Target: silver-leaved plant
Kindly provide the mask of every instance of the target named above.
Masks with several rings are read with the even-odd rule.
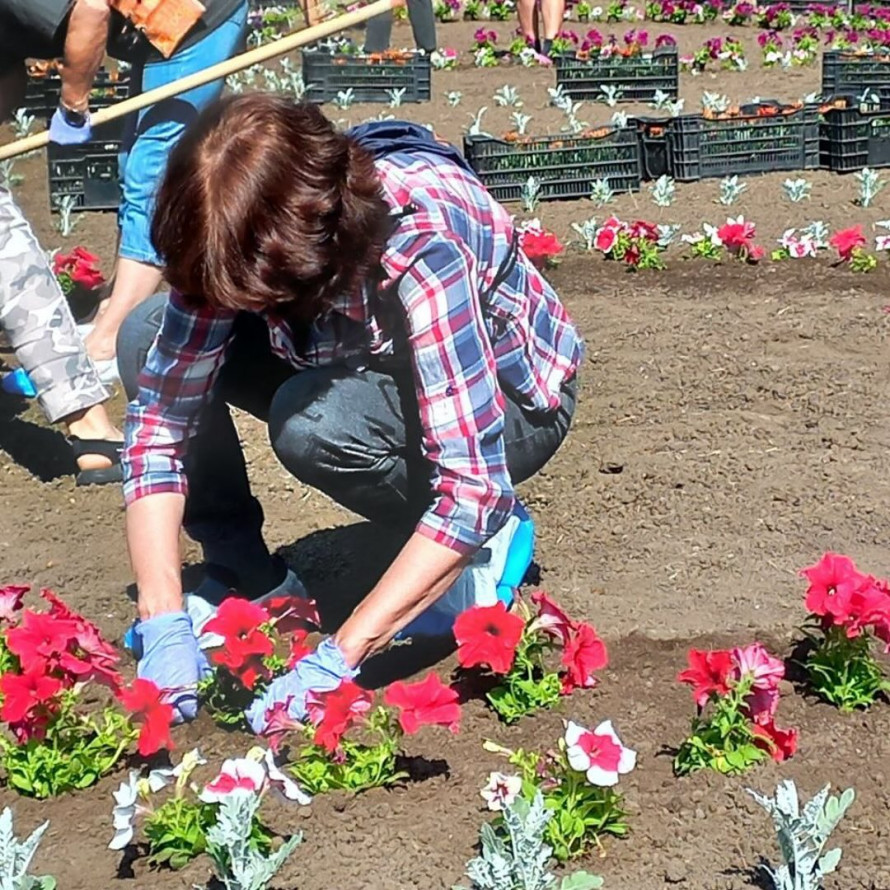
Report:
[[[503,820],[506,836],[500,836],[490,824],[483,825],[480,832],[481,855],[467,863],[466,873],[472,884],[472,890],[595,890],[603,885],[602,878],[582,871],[565,877],[559,882],[548,869],[553,849],[544,842],[544,832],[547,824],[554,814],[546,808],[539,790],[531,804],[521,796],[503,810]],[[456,886],[453,890],[467,890]]]
[[[263,854],[251,846],[250,840],[255,815],[260,804],[260,797],[257,793],[244,790],[236,790],[224,798],[220,804],[216,823],[207,832],[207,850],[213,862],[217,876],[227,890],[264,890],[294,850],[302,841],[302,834],[293,835],[273,853]]]
[[[14,835],[12,810],[7,806],[0,815],[0,890],[56,890],[56,881],[52,876],[34,877],[27,873],[34,855],[49,823],[45,822],[34,831],[28,838],[21,842]]]
[[[593,216],[579,223],[575,222],[571,222],[571,228],[580,236],[584,243],[586,251],[591,252],[594,248],[595,241],[597,230],[596,220]]]
[[[771,815],[776,830],[779,849],[784,863],[775,870],[766,864],[761,866],[776,890],[820,890],[824,877],[834,871],[841,857],[841,848],[823,851],[829,837],[853,802],[855,796],[853,788],[846,789],[839,797],[829,796],[830,786],[826,786],[801,808],[795,783],[790,779],[779,783],[774,798],[768,798],[750,789],[748,793]]]

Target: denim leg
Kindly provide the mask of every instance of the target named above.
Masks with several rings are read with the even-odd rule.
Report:
[[[121,257],[157,266],[162,264],[150,241],[150,230],[153,198],[164,172],[169,151],[199,112],[220,97],[225,83],[219,80],[162,101],[142,111],[128,123],[119,157],[119,167],[122,186],[122,200],[118,215],[121,238],[119,253]],[[131,73],[132,82],[142,91],[148,91],[227,59],[243,47],[246,34],[247,4],[245,0],[228,19],[201,40],[165,60],[134,66]]]
[[[250,489],[241,445],[227,403],[239,405],[264,420],[273,392],[294,372],[286,364],[273,356],[269,348],[267,328],[261,319],[244,315],[236,323],[236,331],[211,401],[200,414],[184,463],[189,486],[184,522],[186,533],[203,547],[205,561],[224,566],[237,574],[247,587],[255,586],[260,593],[271,585],[268,578],[275,570],[262,536],[263,511]],[[138,375],[160,327],[166,300],[166,295],[156,295],[134,309],[123,324],[118,338],[121,378],[130,399],[136,396]]]
[[[393,18],[393,14],[390,10],[371,19],[367,22],[365,41],[363,49],[368,53],[376,53],[384,51],[390,47]]]
[[[437,48],[435,21],[432,0],[407,0],[407,9],[415,44],[420,49],[431,52]],[[390,48],[393,17],[392,10],[368,20],[364,48],[365,52],[382,52]]]
[[[421,433],[411,375],[395,376],[370,370],[358,372],[342,368],[323,368],[300,372],[282,385],[275,395],[269,411],[269,430],[273,449],[289,472],[306,484],[319,489],[346,508],[370,520],[398,527],[411,527],[431,502],[430,469],[421,454]],[[575,406],[575,382],[566,385],[558,412],[534,418],[508,399],[505,423],[505,447],[511,478],[517,484],[540,470],[554,454],[566,436]]]

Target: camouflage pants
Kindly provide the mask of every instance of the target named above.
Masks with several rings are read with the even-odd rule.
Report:
[[[0,187],[0,323],[20,364],[27,372],[37,390],[40,403],[49,421],[54,422],[109,399],[109,393],[103,385],[78,333],[68,305],[37,239],[8,191]]]

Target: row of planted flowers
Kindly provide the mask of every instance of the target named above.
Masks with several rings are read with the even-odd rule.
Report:
[[[112,850],[127,847],[142,831],[151,864],[178,867],[207,851],[221,869],[232,866],[233,832],[241,831],[241,852],[254,864],[272,861],[273,835],[260,814],[261,801],[271,792],[300,805],[330,790],[360,791],[409,779],[404,740],[428,724],[458,731],[463,703],[480,695],[505,724],[594,686],[608,663],[607,648],[591,624],[573,619],[547,595],[539,591],[510,611],[502,604],[467,610],[455,623],[458,667],[447,685],[435,672],[416,682],[394,681],[378,695],[347,680],[332,692],[310,696],[307,724],[293,722],[283,704],[267,712],[266,748],[253,747],[246,756],[225,761],[215,777],[198,784],[191,778],[206,762],[197,750],[187,754],[174,766],[132,771],[114,795]],[[0,762],[6,783],[24,795],[47,797],[90,786],[114,769],[132,744],[144,759],[174,745],[169,728],[173,713],[149,680],[122,681],[119,654],[93,625],[47,590],[41,593],[50,610],[23,609],[24,586],[0,590],[0,615],[5,626],[0,641],[0,716],[8,732],[0,737]],[[611,721],[605,718],[591,730],[569,719],[555,748],[517,751],[487,740],[484,749],[504,756],[512,769],[491,774],[481,793],[489,809],[500,812],[520,798],[530,807],[538,799],[550,814],[543,837],[561,862],[582,854],[608,834],[624,835],[628,827],[618,779],[636,766],[636,751],[624,745]],[[677,678],[692,687],[696,710],[689,736],[678,743],[673,766],[678,776],[707,768],[734,775],[769,757],[780,762],[796,752],[798,731],[775,724],[785,664],[758,642],[728,650],[689,650],[689,665]],[[890,583],[859,571],[848,557],[830,553],[802,573],[807,579],[804,669],[812,692],[844,710],[869,706],[890,689],[875,650],[890,651]],[[222,644],[210,651],[214,674],[201,685],[200,696],[214,720],[227,727],[244,725],[243,708],[268,682],[309,654],[309,631],[316,619],[311,602],[282,597],[263,606],[237,599],[226,600],[205,630]],[[284,738],[298,741],[287,764],[280,761]],[[107,690],[108,700],[96,699],[96,688]]]

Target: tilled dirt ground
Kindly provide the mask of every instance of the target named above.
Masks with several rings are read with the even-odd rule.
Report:
[[[599,259],[571,252],[551,277],[588,341],[578,412],[568,441],[546,470],[521,489],[538,525],[541,584],[575,612],[592,620],[610,643],[612,662],[599,689],[564,702],[560,710],[504,728],[477,702],[468,706],[460,735],[426,730],[407,747],[430,777],[394,790],[320,798],[305,810],[274,809],[272,822],[283,834],[302,829],[306,839],[277,885],[282,888],[446,888],[457,882],[485,816],[477,790],[500,761],[480,748],[483,740],[541,749],[555,744],[563,715],[589,724],[611,717],[626,743],[640,751],[639,768],[623,781],[631,812],[631,834],[585,864],[615,888],[658,888],[667,884],[717,890],[752,886],[758,856],[775,857],[769,819],[743,792],[746,785],[770,792],[780,778],[792,777],[810,794],[827,782],[855,786],[860,798],[837,835],[845,856],[830,888],[890,889],[889,706],[847,718],[787,690],[779,723],[801,728],[801,751],[788,765],[761,767],[744,780],[702,775],[679,781],[671,778],[669,749],[683,738],[692,710],[689,693],[673,681],[689,645],[739,644],[763,637],[787,656],[803,616],[800,570],[828,549],[849,553],[868,571],[887,572],[889,487],[888,462],[888,273],[857,276],[822,261],[755,267],[699,264],[672,255],[667,272],[632,274]],[[0,401],[0,543],[4,581],[56,588],[118,640],[132,614],[119,492],[75,489],[63,439],[41,422],[34,407],[5,396]],[[254,487],[266,510],[268,539],[300,571],[332,626],[375,580],[396,542],[292,480],[273,458],[261,424],[242,416],[241,425]],[[0,803],[13,803],[20,832],[49,817],[52,825],[37,862],[67,889],[188,887],[207,878],[204,861],[176,874],[154,873],[109,851],[111,790],[120,777],[109,777],[97,789],[43,804],[0,793]],[[755,180],[732,213],[756,220],[764,241],[818,217],[835,226],[882,219],[888,206],[854,209],[852,181],[813,173],[814,198],[803,210],[779,200],[782,173]],[[115,246],[112,216],[88,215],[68,240],[57,236],[47,212],[40,157],[21,162],[26,179],[18,194],[47,247],[83,243],[109,263]],[[818,86],[818,71],[767,74],[756,69],[745,74],[720,74],[716,83],[686,78],[683,94],[696,103],[700,84],[742,98],[758,93],[789,100]],[[714,182],[681,187],[676,205],[656,213],[645,194],[620,199],[615,211],[693,226],[724,216]],[[435,90],[461,89],[474,111],[503,82],[513,82],[543,108],[546,73],[514,69],[440,74]],[[246,749],[247,737],[222,733],[204,718],[175,734],[180,751],[196,743],[213,762]],[[435,105],[403,109],[406,116],[436,123],[443,135],[457,139],[466,112],[447,109],[441,97]],[[590,203],[570,202],[541,206],[543,222],[566,238],[570,224],[593,213]],[[676,28],[684,53],[721,28]],[[470,28],[444,26],[441,43],[466,49]],[[380,110],[353,109],[353,123]],[[186,546],[186,565],[196,565],[200,554]]]

